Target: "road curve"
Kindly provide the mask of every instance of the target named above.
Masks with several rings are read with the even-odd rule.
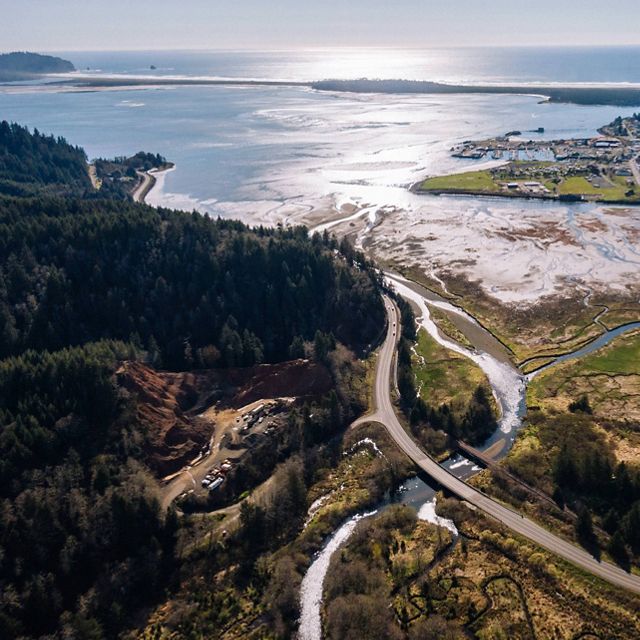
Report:
[[[457,478],[422,451],[401,425],[396,415],[390,396],[392,363],[399,335],[400,322],[398,308],[385,296],[385,304],[389,320],[386,339],[379,352],[377,364],[374,395],[376,408],[375,412],[357,422],[376,421],[384,425],[398,446],[428,475],[444,488],[496,519],[515,532],[525,537],[580,568],[615,585],[636,593],[640,594],[640,576],[632,575],[618,567],[608,563],[598,561],[586,551],[558,537],[534,522],[495,501],[486,495]]]
[[[156,178],[148,171],[143,172],[141,171],[136,171],[138,177],[143,179],[135,189],[132,194],[134,202],[144,203],[146,197],[153,186]]]

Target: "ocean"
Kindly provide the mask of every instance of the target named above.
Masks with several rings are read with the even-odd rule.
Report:
[[[264,223],[296,219],[312,209],[330,210],[341,204],[410,207],[406,186],[425,175],[465,169],[469,162],[450,158],[449,147],[463,140],[499,134],[514,129],[525,131],[544,127],[547,138],[593,135],[598,127],[631,109],[541,103],[537,96],[354,95],[316,92],[304,87],[192,87],[187,86],[69,93],[27,88],[0,92],[0,117],[63,136],[86,149],[90,158],[130,154],[142,150],[161,153],[177,165],[151,197],[150,202]],[[164,75],[303,80],[328,78],[389,77],[474,82],[640,82],[640,48],[613,49],[530,49],[401,51],[397,50],[343,50],[288,52],[139,52],[61,53],[80,69],[105,74]]]
[[[257,51],[75,52],[56,53],[71,60],[77,69],[113,73],[239,78],[276,79],[298,81],[362,78],[424,80],[457,83],[640,83],[640,47],[549,47],[545,48],[524,47],[520,48],[443,48],[437,49],[339,48],[290,51]]]

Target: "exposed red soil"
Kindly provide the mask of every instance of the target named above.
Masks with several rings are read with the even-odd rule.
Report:
[[[332,388],[331,374],[323,365],[305,360],[296,360],[273,365],[261,365],[245,369],[207,370],[174,373],[155,370],[151,367],[138,362],[124,362],[117,373],[118,383],[137,398],[137,418],[146,431],[148,451],[147,461],[152,470],[161,477],[177,471],[194,458],[209,442],[215,427],[214,422],[199,415],[213,406],[220,409],[238,409],[258,400],[285,397],[296,397],[323,394]]]
[[[261,365],[247,369],[235,369],[220,373],[226,374],[226,383],[235,386],[233,394],[222,401],[223,406],[234,408],[239,408],[260,399],[265,399],[283,397],[297,397],[322,394],[328,392],[333,386],[331,375],[326,367],[315,362],[304,360],[296,360],[274,365]]]

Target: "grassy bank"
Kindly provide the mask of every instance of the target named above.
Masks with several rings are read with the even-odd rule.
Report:
[[[594,319],[602,310],[604,304],[611,310],[600,319],[608,326],[640,319],[640,305],[633,299],[611,296],[607,299],[594,296],[593,306],[585,306],[583,292],[543,299],[535,305],[518,307],[499,303],[496,299],[487,294],[478,282],[471,281],[459,274],[448,273],[444,276],[448,292],[445,292],[418,268],[393,263],[390,267],[408,278],[425,287],[443,294],[470,314],[510,351],[513,361],[518,364],[532,358],[543,358],[573,351],[601,334],[604,330],[602,326],[594,323]],[[439,315],[447,317],[446,312],[438,312],[433,318],[445,333],[449,333],[450,320],[441,325]],[[535,362],[533,369],[545,362]],[[459,340],[459,335],[449,334]]]
[[[528,405],[538,407],[545,412],[564,412],[575,399],[587,395],[594,418],[612,425],[616,423],[628,425],[624,432],[630,435],[636,431],[631,426],[640,420],[640,331],[635,331],[629,334],[620,336],[608,345],[580,360],[563,363],[536,376],[530,384],[528,390]],[[640,432],[637,437],[633,437],[633,446],[637,447],[638,456],[640,460]],[[610,437],[615,437],[620,428],[610,430]]]
[[[454,412],[464,412],[471,401],[475,389],[480,385],[485,386],[490,393],[489,383],[481,369],[467,358],[443,347],[434,340],[425,330],[421,328],[419,332],[412,364],[416,376],[418,392],[423,400],[430,406],[438,407],[444,404],[449,404]]]
[[[503,463],[507,469],[528,484],[553,497],[559,507],[567,506],[565,512],[542,501],[532,501],[530,496],[498,474],[484,472],[473,480],[473,484],[498,499],[513,505],[554,532],[626,567],[639,564],[640,546],[635,519],[640,511],[640,428],[640,330],[618,338],[608,345],[580,360],[564,363],[537,375],[529,385],[527,396],[529,411],[527,422]],[[593,535],[583,536],[576,520],[577,514],[587,512],[593,523]]]
[[[468,191],[471,193],[488,194],[500,193],[500,186],[494,179],[490,171],[472,171],[470,172],[428,178],[420,185],[419,190],[427,192],[432,191],[438,192],[455,191]]]

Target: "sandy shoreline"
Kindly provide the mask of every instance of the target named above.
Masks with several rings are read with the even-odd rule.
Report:
[[[152,169],[144,173],[144,178],[142,184],[135,189],[132,195],[134,201],[141,203],[150,204],[147,200],[151,195],[154,190],[157,191],[161,190],[166,174],[174,170],[175,170],[175,164],[171,163],[171,166],[164,169]],[[161,206],[158,204],[154,204],[150,206]]]
[[[239,216],[236,208],[208,213],[241,219],[248,224],[282,225],[305,224],[313,231],[335,233],[353,238],[354,244],[379,259],[416,267],[425,273],[434,273],[446,283],[452,276],[480,282],[483,290],[500,304],[534,305],[550,296],[564,294],[569,290],[586,288],[598,295],[621,294],[636,291],[635,280],[640,261],[634,246],[640,230],[636,207],[627,207],[627,216],[619,208],[605,209],[588,202],[579,205],[549,201],[533,207],[520,198],[481,198],[465,195],[465,207],[456,206],[456,196],[429,197],[410,193],[410,197],[419,199],[404,206],[384,207],[371,202],[341,199],[319,203],[308,210],[300,202],[270,203],[262,211],[256,211],[247,203],[251,216]],[[142,200],[151,206],[206,211],[209,207],[194,200],[191,206],[176,207],[175,194],[166,194],[163,179],[170,169],[151,173],[152,180]]]

